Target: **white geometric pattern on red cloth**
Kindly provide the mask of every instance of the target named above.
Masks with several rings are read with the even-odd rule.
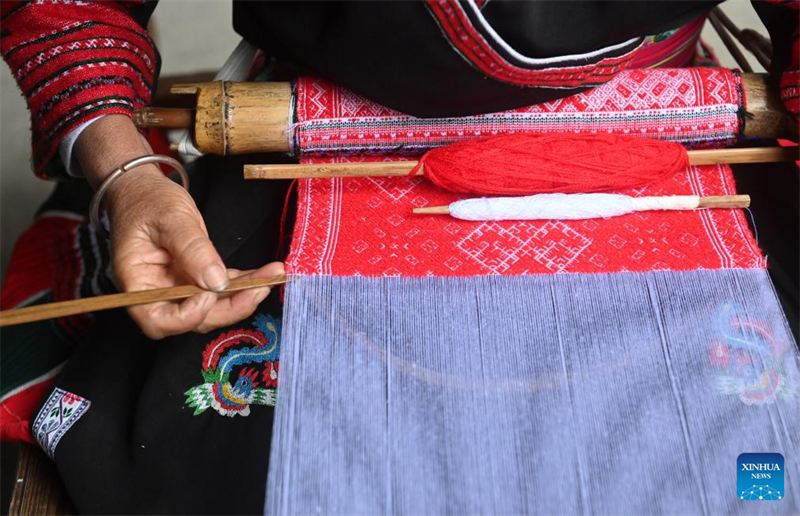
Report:
[[[641,212],[608,219],[565,221],[471,222],[441,216],[419,216],[410,214],[413,207],[448,204],[462,197],[439,189],[421,178],[386,178],[380,179],[351,178],[327,180],[302,180],[299,187],[298,215],[292,247],[287,266],[291,273],[300,274],[383,276],[449,276],[546,274],[732,268],[764,268],[765,260],[757,247],[741,210],[706,210],[683,212]],[[624,192],[635,196],[656,195],[730,195],[736,192],[730,168],[725,166],[689,167],[673,177],[643,188]]]
[[[721,144],[735,141],[740,131],[743,102],[739,76],[729,70],[718,68],[695,68],[691,69],[645,69],[623,71],[606,84],[582,93],[545,103],[497,113],[455,118],[422,119],[409,116],[374,103],[336,85],[315,79],[301,78],[296,87],[296,122],[293,126],[295,150],[305,156],[333,153],[338,155],[369,152],[375,154],[419,154],[430,148],[473,137],[520,132],[548,133],[559,132],[606,132],[701,144]]]

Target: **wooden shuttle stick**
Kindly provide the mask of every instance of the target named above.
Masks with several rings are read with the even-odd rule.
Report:
[[[13,325],[104,310],[138,305],[164,301],[173,301],[187,298],[206,291],[199,287],[192,285],[106,295],[32,306],[0,312],[0,327]],[[285,275],[268,278],[258,278],[234,279],[230,281],[227,288],[217,294],[230,293],[249,289],[282,284],[291,281]]]
[[[731,196],[717,196],[697,197],[697,206],[691,209],[725,208],[734,209],[748,208],[750,205],[750,195],[733,195]],[[450,214],[450,205],[445,206],[436,206],[415,208],[411,211],[415,214],[446,215]],[[643,203],[642,209],[636,209],[633,211],[647,211],[652,208],[646,207],[646,203]],[[651,198],[646,197],[636,198],[646,200]],[[688,208],[673,208],[676,209],[684,210]],[[669,195],[662,198],[669,199]],[[674,196],[677,197],[690,197],[688,196]]]
[[[575,220],[615,216],[639,211],[676,210],[680,211],[715,208],[746,208],[750,206],[750,199],[749,195],[710,196],[704,197],[689,195],[634,197],[625,195],[601,194],[542,194],[524,197],[497,197],[465,199],[446,206],[436,206],[415,208],[411,211],[415,214],[438,215],[447,215],[466,220]]]
[[[400,161],[394,162],[343,163],[335,164],[308,164],[244,165],[244,178],[249,179],[281,179],[347,177],[376,177],[407,176],[416,165],[418,161]],[[799,157],[797,147],[766,147],[764,148],[740,148],[687,151],[691,165],[730,164],[796,161]],[[423,175],[422,166],[416,175]]]

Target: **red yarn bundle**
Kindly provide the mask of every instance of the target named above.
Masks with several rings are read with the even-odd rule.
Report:
[[[617,190],[646,185],[675,173],[688,166],[688,155],[680,144],[652,139],[605,134],[560,134],[510,134],[465,141],[428,151],[413,170],[412,175],[422,166],[426,177],[438,186],[453,192],[500,195],[524,195],[553,192],[573,193]]]

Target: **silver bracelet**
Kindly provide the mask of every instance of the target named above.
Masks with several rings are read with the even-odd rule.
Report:
[[[154,154],[133,159],[116,169],[109,175],[104,180],[93,196],[90,205],[90,219],[91,223],[99,234],[108,237],[108,232],[101,222],[100,213],[100,206],[103,197],[112,184],[124,174],[132,169],[143,165],[160,163],[165,164],[173,168],[178,174],[184,188],[188,190],[189,186],[189,178],[185,169],[181,163],[173,158],[165,155],[156,155]]]

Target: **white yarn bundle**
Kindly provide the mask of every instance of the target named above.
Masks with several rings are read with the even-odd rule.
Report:
[[[585,194],[567,194],[555,193],[518,197],[476,198],[454,202],[449,207],[451,216],[462,220],[481,221],[516,220],[543,220],[547,219],[566,220],[605,218],[622,215],[636,211],[653,210],[688,210],[698,208],[699,196],[676,196],[635,198],[628,195],[595,193]]]

